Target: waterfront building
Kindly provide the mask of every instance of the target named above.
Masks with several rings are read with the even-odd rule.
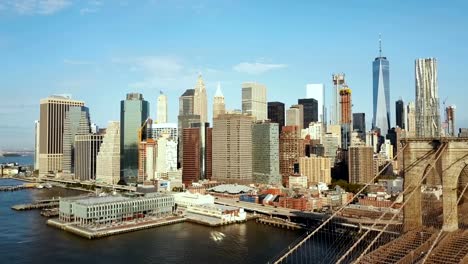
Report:
[[[298,126],[299,130],[303,129],[304,110],[302,105],[292,105],[286,112],[286,126]]]
[[[117,184],[120,179],[120,123],[117,121],[110,121],[107,128],[106,133],[103,137],[103,141],[100,147],[96,162],[96,182],[110,184]]]
[[[322,157],[313,156],[309,157],[299,157],[299,170],[300,174],[307,177],[309,184],[316,184],[320,182],[322,183],[331,184],[331,162],[330,158]]]
[[[282,132],[281,131],[281,129],[285,124],[285,107],[284,103],[280,102],[268,102],[268,119],[273,123],[278,123],[278,133]]]
[[[182,171],[182,181],[187,186],[195,182],[206,179],[211,179],[212,175],[212,128],[209,128],[209,124],[205,123],[203,127],[201,123],[192,123],[190,128],[185,128],[183,131],[183,141],[184,147]]]
[[[126,95],[126,100],[121,101],[120,123],[121,127],[121,164],[121,178],[127,183],[137,183],[138,167],[138,158],[139,156],[138,151],[139,141],[147,138],[145,132],[140,140],[138,132],[149,117],[149,103],[144,99],[142,94],[138,93],[130,93]]]
[[[172,215],[173,209],[175,204],[173,196],[169,194],[151,193],[142,197],[134,198],[122,196],[87,197],[61,198],[59,204],[59,220],[63,222],[74,223],[79,226],[88,227],[93,227],[118,223],[140,218],[151,217],[156,217],[160,218]]]
[[[146,181],[154,180],[156,176],[156,166],[158,151],[158,142],[150,138],[139,143],[138,160],[138,177],[137,182],[142,183]]]
[[[349,181],[351,183],[366,184],[374,178],[373,156],[374,152],[372,147],[364,146],[351,146],[348,150],[348,159]]]
[[[252,163],[253,181],[257,183],[272,184],[277,184],[281,183],[281,176],[279,170],[279,143],[278,124],[267,121],[257,121],[252,128]]]
[[[205,195],[197,193],[191,193],[187,191],[186,192],[176,193],[173,194],[175,203],[178,207],[188,207],[190,206],[207,204],[213,205],[215,200],[214,196],[207,194]]]
[[[84,181],[96,180],[97,158],[101,146],[103,141],[103,135],[91,134],[86,135],[76,135],[75,138],[74,162],[75,166],[74,175],[75,180]]]
[[[242,84],[242,113],[253,116],[254,120],[267,120],[267,95],[266,86],[262,84],[256,83],[248,82]]]
[[[213,179],[220,181],[236,182],[240,183],[245,182],[251,183],[252,179],[252,127],[253,117],[245,114],[231,113],[220,115],[214,121],[212,136],[212,157]]]
[[[331,125],[339,125],[341,120],[340,121],[340,117],[341,109],[339,92],[346,82],[345,81],[345,75],[344,73],[341,73],[337,74],[333,74],[332,77],[333,86],[332,89],[332,99],[331,120]]]
[[[397,126],[401,128],[401,129],[405,129],[405,107],[404,103],[402,99],[400,99],[395,102],[396,126]]]
[[[416,137],[439,137],[441,129],[440,124],[440,113],[439,102],[438,87],[437,64],[437,60],[434,58],[427,58],[423,59],[417,59],[415,62],[416,96]]]
[[[187,207],[188,218],[193,218],[193,214],[198,215],[205,216],[211,218],[216,218],[220,220],[219,224],[229,223],[239,221],[246,221],[247,215],[243,208],[241,208],[216,204],[211,205],[207,204],[201,205],[192,205]]]
[[[220,84],[218,83],[217,89],[214,97],[213,106],[213,119],[218,117],[220,115],[225,113],[226,111],[225,102],[224,97],[222,93]]]
[[[406,117],[406,136],[409,137],[415,137],[416,135],[416,112],[415,103],[413,102],[409,102],[407,106]]]
[[[150,128],[150,131],[148,132],[150,136],[150,138],[154,138],[152,139],[157,140],[160,138],[167,135],[167,139],[173,141],[177,143],[179,139],[178,130],[178,125],[175,123],[153,123]]]
[[[208,122],[207,109],[207,99],[206,88],[201,75],[199,75],[198,78],[196,85],[194,89],[193,104],[193,113],[200,116],[200,123],[204,123]]]
[[[35,141],[34,160],[34,170],[39,170],[39,164],[40,158],[39,160],[40,140],[40,122],[41,121],[37,120],[35,122]]]
[[[161,91],[160,90],[160,95],[158,96],[157,103],[157,123],[167,123],[168,107],[168,103],[167,96]]]
[[[82,101],[72,100],[70,96],[54,95],[40,100],[40,106],[39,153],[39,175],[44,176],[50,173],[55,173],[62,170],[63,160],[63,130],[66,113],[71,106],[84,107],[84,102]]]
[[[386,57],[382,57],[381,41],[379,38],[379,56],[374,59],[373,64],[373,114],[372,129],[379,128],[381,131],[382,136],[385,136],[390,128],[390,91],[389,68],[389,62]]]
[[[307,128],[311,122],[318,122],[319,118],[318,117],[318,102],[316,99],[312,98],[308,98],[306,99],[298,99],[298,104],[303,106],[303,128]]]
[[[325,124],[327,123],[326,113],[325,100],[325,88],[324,84],[307,84],[306,87],[306,98],[312,98],[316,100],[317,101],[318,117],[318,122]],[[307,124],[306,126],[303,127],[307,127]]]
[[[66,110],[63,131],[63,159],[62,170],[65,174],[69,175],[75,172],[75,157],[75,136],[80,135],[88,135],[91,131],[90,125],[89,108],[82,106],[71,106],[67,112]]]
[[[366,132],[365,113],[353,113],[353,130],[357,130],[364,133]]]
[[[279,152],[280,156],[279,160],[280,162],[280,172],[282,176],[284,186],[287,186],[288,179],[289,176],[294,174],[294,167],[298,162],[299,157],[305,156],[305,153],[303,145],[303,141],[300,136],[301,131],[298,126],[285,126],[282,130],[280,137],[280,148]]]

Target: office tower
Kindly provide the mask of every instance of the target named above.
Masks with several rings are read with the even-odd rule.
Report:
[[[300,132],[303,128],[303,124],[304,116],[303,106],[301,105],[292,105],[286,112],[286,126],[298,126]]]
[[[352,106],[351,93],[351,89],[348,88],[348,86],[344,85],[342,89],[340,91],[340,102],[341,114],[340,118],[341,122],[342,147],[342,149],[346,150],[350,143],[350,139],[352,128],[351,129],[352,123]]]
[[[103,135],[91,134],[86,135],[75,135],[75,151],[74,160],[75,168],[74,170],[75,174],[74,176],[75,180],[85,181],[96,180],[97,157],[103,140]]]
[[[266,89],[265,85],[257,83],[248,83],[242,83],[242,113],[253,116],[255,120],[267,120],[267,100]]]
[[[214,120],[212,135],[212,167],[213,179],[231,182],[244,183],[248,183],[252,181],[252,123],[254,118],[248,115],[235,113],[229,113],[220,116]]]
[[[416,112],[415,103],[413,102],[409,102],[406,109],[407,109],[406,114],[406,136],[409,137],[415,137],[416,135]]]
[[[284,103],[278,102],[268,102],[268,119],[272,122],[274,123],[278,123],[278,133],[280,133],[281,129],[285,124],[285,107]]]
[[[299,157],[299,171],[302,176],[307,176],[309,184],[313,184],[322,183],[331,184],[331,162],[330,158],[313,156],[309,157]]]
[[[193,113],[200,116],[200,122],[204,123],[208,122],[207,111],[207,98],[205,85],[204,83],[201,75],[199,75],[198,78],[197,83],[194,89],[193,106]]]
[[[289,176],[294,174],[294,164],[297,164],[299,157],[305,156],[305,153],[303,145],[303,141],[300,136],[301,130],[298,126],[286,126],[282,128],[280,136],[280,148],[279,152],[280,156],[279,160],[280,162],[280,171],[282,178],[283,185],[287,186]]]
[[[348,150],[348,162],[349,178],[349,182],[353,184],[366,184],[374,178],[373,157],[373,151],[372,147],[366,146],[351,146]]]
[[[120,123],[117,121],[110,121],[106,130],[106,133],[103,137],[103,141],[100,148],[97,158],[96,165],[97,163],[96,172],[96,182],[108,184],[117,184],[120,179]]]
[[[314,123],[310,123],[308,127],[308,135],[309,135],[311,140],[314,140],[320,143],[322,142],[322,138],[324,133],[323,128],[323,124],[319,122],[312,122]]]
[[[163,136],[168,135],[167,139],[175,141],[177,143],[179,139],[178,129],[178,125],[174,123],[155,123],[157,124],[152,124],[149,132],[150,138],[152,138],[155,140],[157,140]]]
[[[200,123],[193,123],[190,128],[185,128],[183,131],[183,142],[184,146],[182,172],[182,180],[184,184],[189,185],[200,180],[211,179],[212,175],[212,159],[211,161],[212,153],[212,128],[209,128],[209,123],[202,124]]]
[[[156,178],[156,170],[157,148],[158,146],[156,141],[151,138],[146,139],[146,140],[139,142],[138,161],[138,175],[137,182],[140,183],[153,180]]]
[[[417,59],[415,62],[416,96],[416,137],[438,137],[440,134],[440,115],[438,89],[437,62],[435,58],[429,58],[425,59]]]
[[[405,107],[404,103],[402,99],[398,99],[395,104],[396,122],[396,126],[401,127],[399,128],[405,129]]]
[[[178,127],[178,131],[180,131],[179,135],[178,146],[178,162],[181,166],[183,163],[183,146],[184,148],[183,139],[183,128],[189,128],[191,123],[200,123],[200,114],[194,114],[194,99],[195,89],[188,89],[179,97],[179,106]]]
[[[298,99],[298,104],[303,106],[303,128],[307,128],[311,122],[318,122],[318,104],[317,100],[313,98],[308,98],[310,99]]]
[[[40,100],[40,128],[39,133],[40,137],[39,144],[39,175],[44,176],[49,173],[55,173],[62,170],[63,158],[63,129],[66,112],[68,111],[71,106],[76,106],[81,107],[85,105],[83,101],[72,100],[69,96],[62,96],[58,95],[56,96],[52,96]]]
[[[328,123],[327,122],[326,114],[325,99],[325,88],[324,84],[307,84],[306,87],[306,98],[313,98],[317,100],[318,108],[318,122],[322,122],[324,124]]]
[[[454,137],[455,135],[455,113],[456,107],[454,106],[449,106],[445,108],[446,120],[446,135],[449,136]]]
[[[279,170],[279,133],[278,124],[267,121],[257,121],[252,128],[252,169],[254,182],[268,184],[281,184],[281,176]]]
[[[39,170],[39,161],[40,137],[40,123],[37,119],[35,122],[35,142],[34,161],[34,170]]]
[[[353,130],[357,130],[361,132],[366,132],[365,114],[366,113],[353,113]]]
[[[139,143],[146,138],[146,133],[142,133],[142,137],[139,139],[139,132],[147,121],[149,116],[149,103],[145,101],[142,94],[138,93],[130,93],[126,95],[126,100],[121,100],[121,111],[120,115],[121,133],[121,175],[123,180],[127,183],[137,183],[138,167],[138,158],[139,156],[138,151]]]
[[[226,111],[224,97],[221,90],[220,84],[218,82],[218,86],[214,97],[213,106],[213,118],[216,118],[220,115],[225,113]]]
[[[324,154],[325,157],[331,158],[332,163],[332,167],[334,164],[336,159],[337,153],[338,148],[341,146],[341,135],[339,134],[330,133],[326,133],[323,138],[323,140]]]
[[[65,174],[70,174],[75,172],[74,168],[75,162],[74,164],[75,158],[74,159],[75,152],[75,136],[80,135],[88,135],[91,131],[90,125],[89,108],[82,106],[71,106],[67,112],[66,110],[63,131],[63,160],[62,169]]]
[[[169,134],[163,134],[157,141],[157,154],[155,168],[156,174],[156,178],[166,177],[169,172],[177,171],[177,142],[171,139]]]
[[[332,97],[331,118],[331,124],[334,125],[339,125],[341,120],[340,119],[341,108],[340,107],[340,99],[339,92],[345,83],[345,74],[341,73],[339,74],[333,74],[332,78],[333,84]]]
[[[380,128],[383,136],[387,135],[387,132],[390,127],[390,103],[389,62],[386,57],[382,57],[381,41],[379,38],[379,57],[376,57],[373,63],[373,115],[372,128]]]
[[[161,91],[160,90],[160,95],[158,96],[157,103],[157,123],[167,123],[168,107],[168,103],[167,96]]]
[[[331,133],[332,135],[337,137],[338,139],[338,147],[341,147],[342,145],[342,129],[341,125],[331,125],[327,126],[327,133]]]

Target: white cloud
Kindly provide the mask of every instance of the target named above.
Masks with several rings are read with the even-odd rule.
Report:
[[[53,14],[62,10],[66,8],[72,4],[70,0],[12,0],[8,2],[9,6],[19,14],[30,15],[32,14],[47,15]]]
[[[270,64],[257,62],[253,63],[245,62],[243,62],[233,66],[233,70],[243,73],[252,74],[252,75],[261,74],[272,70],[279,69],[287,67],[287,65],[285,64]]]

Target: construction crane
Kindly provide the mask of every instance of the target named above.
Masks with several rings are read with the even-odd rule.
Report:
[[[142,138],[143,130],[148,124],[150,128],[152,124],[152,120],[151,118],[147,118],[139,129],[138,132],[138,143],[142,142]]]

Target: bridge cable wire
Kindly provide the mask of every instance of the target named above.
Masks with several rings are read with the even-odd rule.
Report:
[[[389,162],[369,181],[350,199],[321,224],[313,231],[309,234],[293,247],[288,247],[288,251],[283,254],[273,261],[274,264],[278,264],[280,263],[293,253],[299,248],[301,247],[304,242],[308,240],[322,229],[326,225],[340,213],[364,191],[369,185],[373,184],[376,179],[389,167],[391,163]],[[408,145],[406,143],[398,152],[393,158],[394,161],[401,155]]]

